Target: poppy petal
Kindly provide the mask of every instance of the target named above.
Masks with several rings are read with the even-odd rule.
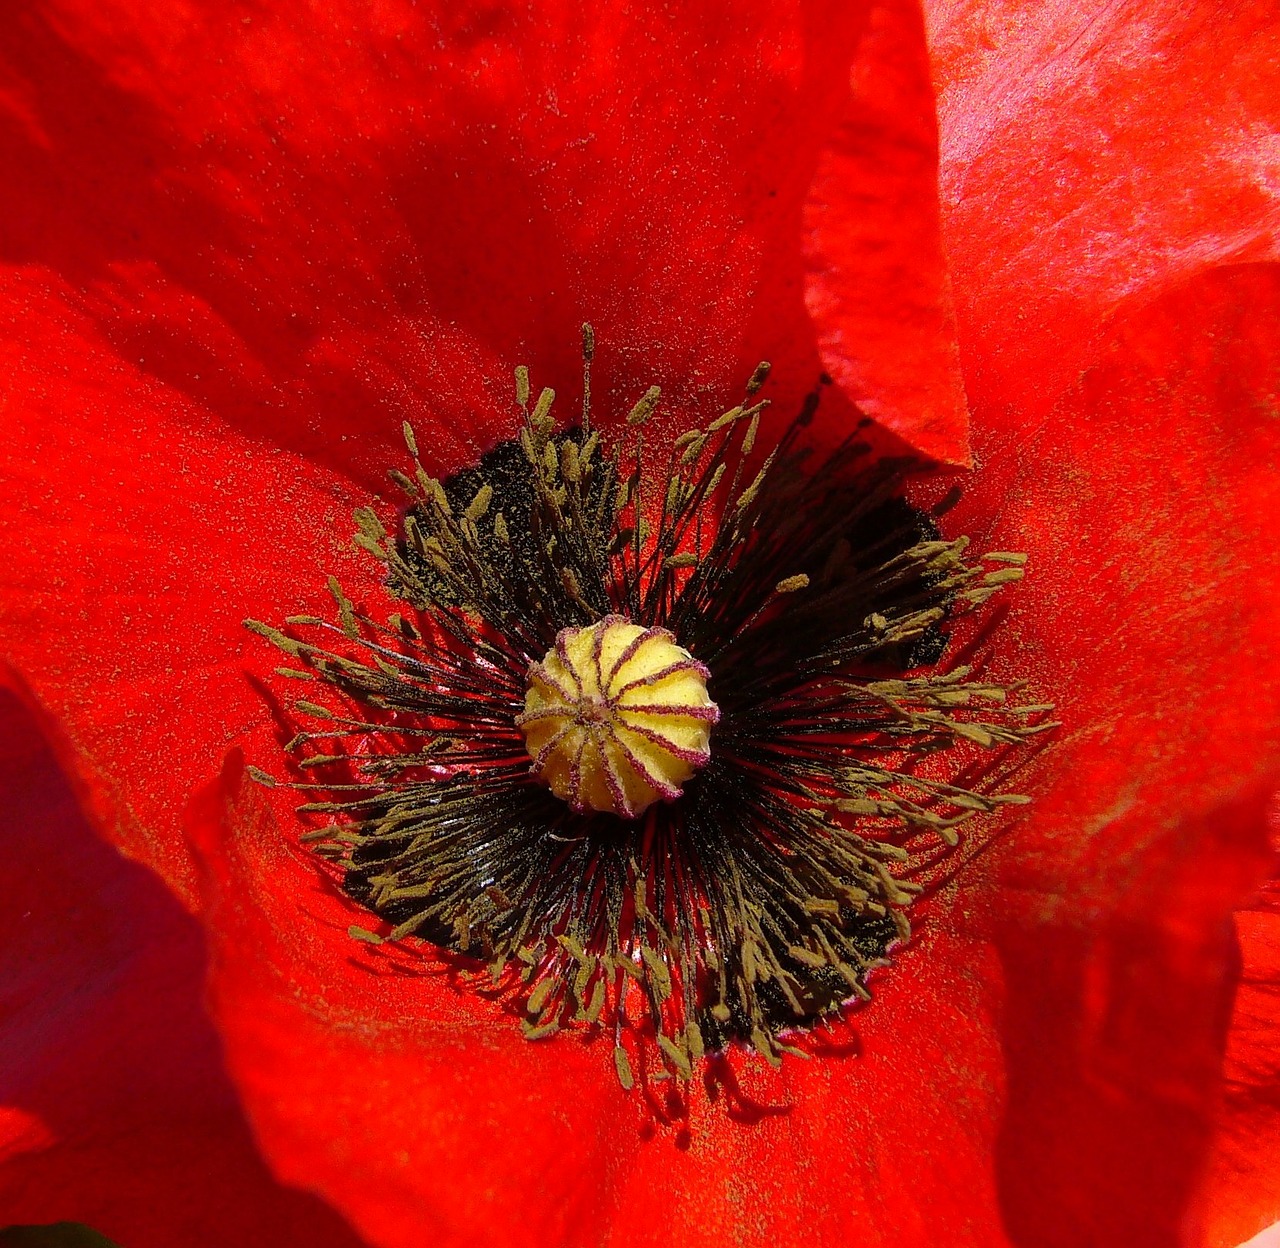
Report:
[[[316,865],[285,836],[275,814],[294,822],[288,802],[275,809],[232,757],[223,776],[191,809],[190,832],[206,867],[205,917],[213,948],[212,1009],[258,1137],[281,1178],[323,1193],[373,1242],[384,1246],[570,1243],[581,1228],[595,1227],[613,1174],[640,1144],[619,1130],[630,1103],[613,1073],[610,1040],[531,1042],[522,1037],[516,1016],[472,987],[461,986],[448,964],[432,966],[393,946],[370,948],[347,934],[365,915],[317,876]]]
[[[1259,895],[1235,915],[1235,933],[1239,946],[1240,971],[1226,1047],[1223,1100],[1218,1113],[1213,1152],[1199,1198],[1198,1218],[1208,1248],[1230,1248],[1280,1222],[1280,1195],[1275,1178],[1280,1169],[1280,864],[1276,868]],[[1272,805],[1272,845],[1280,850],[1280,819]]]
[[[1097,347],[1097,327],[1129,297],[1153,298],[1214,264],[1275,259],[1280,253],[1280,198],[1275,193],[1280,161],[1273,138],[1280,121],[1275,59],[1280,40],[1280,14],[1272,5],[1223,6],[1210,0],[1129,0],[1088,8],[1014,0],[935,0],[927,5],[939,106],[944,239],[953,268],[966,383],[972,404],[1009,405],[1044,416],[1075,381]]]
[[[490,1193],[493,1235],[578,1243],[565,1211],[580,1210],[588,1187],[641,1242],[646,1224],[684,1233],[683,1208],[758,1243],[778,1228],[765,1206],[832,1217],[885,1202],[868,1220],[925,1243],[938,1231],[991,1243],[1002,1218],[1017,1245],[1169,1243],[1207,1144],[1230,985],[1226,922],[1260,871],[1261,799],[1277,773],[1275,658],[1268,641],[1280,624],[1273,547],[1264,522],[1276,503],[1267,397],[1280,351],[1280,273],[1264,266],[1214,272],[1111,323],[1109,348],[1037,438],[1015,443],[1004,428],[982,430],[985,462],[957,511],[956,528],[986,529],[985,544],[1031,550],[1034,574],[1015,593],[992,665],[1034,678],[1037,693],[1058,699],[1064,737],[1019,781],[1038,801],[955,882],[955,903],[930,921],[856,1026],[875,1058],[786,1067],[783,1089],[758,1072],[737,1076],[750,1102],[789,1107],[749,1125],[697,1102],[687,1130],[641,1146],[633,1114],[595,1046],[563,1037],[534,1046],[477,999],[455,1000],[437,978],[395,978],[345,937],[346,903],[322,893],[272,829],[243,818],[236,835],[200,838],[222,898],[207,910],[219,951],[216,997],[235,1072],[275,1164],[289,1177],[309,1176],[372,1237],[391,1246],[410,1242],[412,1210],[432,1210],[446,1243],[478,1190]],[[932,1186],[919,1138],[945,1138],[969,1199],[961,1211]],[[473,1076],[468,1139],[453,1129],[453,1063],[464,1058]],[[525,1141],[530,1122],[553,1154],[576,1163],[551,1175],[501,1140]],[[803,1167],[816,1127],[829,1084],[827,1154],[811,1176]],[[874,1192],[848,1194],[869,1151],[892,1173]],[[1005,1019],[981,986],[992,980],[992,947],[1005,973]],[[440,1191],[441,1145],[466,1161]],[[710,1155],[740,1157],[733,1182],[703,1162]],[[364,1102],[343,1083],[349,1069],[367,1072]],[[655,1194],[688,1189],[688,1201],[657,1205]],[[964,1062],[948,1060],[948,1040],[961,1034]],[[956,1020],[969,1007],[980,1016],[968,1031]],[[770,1186],[775,1170],[793,1197]]]
[[[46,0],[0,18],[8,84],[5,165],[21,176],[5,203],[11,259],[65,282],[117,352],[239,429],[377,483],[403,417],[437,423],[440,454],[457,459],[506,424],[511,366],[530,363],[536,383],[577,380],[579,324],[590,319],[602,336],[597,391],[624,413],[650,382],[699,415],[743,381],[762,354],[772,353],[796,394],[813,385],[820,368],[803,302],[799,215],[820,149],[848,100],[849,72],[872,2],[739,6],[708,0],[665,13],[616,5],[386,4],[374,14],[356,0],[247,13],[214,4],[189,8],[81,0]],[[914,267],[909,220],[881,215],[900,263]],[[913,65],[921,59],[919,25],[881,32],[877,48],[900,38]],[[845,257],[845,279],[863,280],[858,256]],[[927,100],[927,82],[911,105],[912,125]]]
[[[806,1243],[824,1247],[850,1243],[850,1236],[872,1248],[928,1248],[941,1242],[973,1248],[1001,1248],[1009,1243],[1002,1224],[994,1162],[1004,1085],[997,1029],[1001,992],[999,963],[988,941],[948,927],[965,925],[958,893],[934,911],[938,924],[873,984],[873,1002],[817,1039],[811,1059],[786,1058],[776,1073],[755,1055],[738,1052],[714,1064],[693,1094],[686,1131],[654,1140],[626,1171],[611,1219],[621,1240],[654,1246],[699,1238],[760,1248],[785,1241],[802,1226]]]
[[[595,391],[623,410],[654,380],[685,410],[724,402],[766,352],[788,380],[771,391],[786,411],[822,368],[803,301],[799,216],[818,153],[849,93],[849,66],[867,22],[865,2],[808,13],[766,6],[721,22],[714,6],[668,19],[598,8],[585,15],[478,5],[433,15],[393,5],[378,17],[329,5],[321,22],[308,5],[244,16],[218,5],[206,11],[55,0],[0,13],[2,152],[18,183],[4,199],[3,360],[11,434],[0,449],[0,518],[12,531],[3,579],[4,654],[74,747],[72,766],[108,835],[193,895],[176,821],[191,786],[212,776],[229,742],[263,725],[261,703],[238,676],[244,615],[273,619],[306,608],[327,574],[350,568],[339,512],[381,482],[404,418],[415,421],[437,469],[447,471],[514,424],[509,379],[515,361],[532,362],[535,382],[576,383],[579,321],[590,316],[601,335]],[[900,42],[919,66],[919,25],[878,31],[873,50],[882,63]],[[855,256],[841,272],[859,283]]]
[[[991,856],[1007,921],[997,936],[1009,978],[1010,1105],[1002,1146],[1002,1183],[1011,1232],[1031,1244],[1170,1242],[1208,1140],[1232,977],[1228,922],[1265,870],[1265,799],[1280,778],[1280,673],[1274,639],[1280,629],[1280,562],[1273,532],[1280,494],[1274,470],[1280,435],[1274,416],[1280,372],[1280,266],[1258,265],[1210,270],[1153,301],[1136,299],[1105,327],[1105,347],[1047,422],[1018,429],[1006,411],[986,426],[975,408],[979,468],[953,522],[987,548],[1027,551],[1031,573],[1012,595],[993,664],[997,672],[1031,677],[1035,695],[1054,699],[1063,726],[1053,747],[1010,783],[1036,800]]]
[[[440,1244],[597,1243],[604,1223],[628,1243],[660,1245],[696,1234],[762,1246],[802,1221],[813,1244],[839,1244],[856,1225],[869,1243],[1034,1248],[1078,1243],[1082,1226],[1098,1245],[1169,1244],[1203,1146],[1221,1040],[1227,957],[1222,920],[1242,885],[1221,877],[1222,864],[1247,857],[1255,809],[1215,813],[1212,837],[1188,827],[1123,900],[1101,899],[1108,916],[1093,935],[1065,921],[1029,920],[997,880],[962,874],[945,905],[933,905],[919,940],[878,983],[873,1005],[827,1036],[809,1063],[790,1058],[776,1075],[757,1058],[737,1054],[713,1065],[687,1105],[624,1095],[613,1081],[605,1042],[525,1042],[513,1022],[404,959],[364,951],[344,931],[354,914],[290,853],[275,821],[247,817],[242,799],[216,841],[197,826],[217,894],[205,911],[217,944],[214,1008],[256,1127],[277,1170],[322,1192],[383,1248],[407,1248],[427,1233]],[[1061,1233],[1042,1214],[1049,1206],[1069,1224]]]
[[[22,417],[8,426],[0,454],[0,509],[9,553],[0,572],[0,654],[19,675],[22,693],[59,723],[65,765],[106,835],[133,856],[153,866],[188,898],[194,882],[180,827],[180,812],[197,780],[215,776],[228,744],[254,730],[273,748],[263,696],[246,681],[240,656],[260,643],[241,626],[246,615],[279,618],[292,611],[321,608],[325,574],[365,574],[346,540],[352,496],[345,481],[301,458],[253,444],[115,355],[83,317],[35,283],[15,282],[1,302],[10,324],[0,343],[10,408]],[[39,346],[21,345],[34,332]]]
[[[948,273],[942,246],[938,193],[938,132],[922,16],[918,0],[882,0],[875,4],[850,77],[851,94],[839,126],[823,149],[805,207],[806,297],[826,369],[860,408],[924,455],[942,463],[969,466],[968,419]]]
[[[5,869],[0,874],[0,990],[4,1005],[0,1055],[0,1225],[81,1220],[131,1248],[219,1248],[230,1243],[255,1248],[302,1242],[325,1248],[360,1248],[361,1242],[333,1211],[312,1196],[279,1185],[263,1165],[223,1066],[220,1045],[202,1005],[205,956],[202,932],[157,877],[104,844],[87,825],[34,720],[9,692],[0,691],[0,807],[6,812]]]
[[[1009,1093],[997,1151],[1002,1206],[1010,1236],[1020,1248],[1066,1248],[1074,1244],[1171,1246],[1195,1241],[1184,1238],[1195,1187],[1209,1150],[1236,965],[1226,916],[1256,879],[1258,836],[1266,795],[1256,793],[1197,818],[1136,808],[1132,823],[1121,815],[1107,831],[1118,840],[1149,834],[1151,821],[1162,825],[1163,840],[1127,857],[1123,882],[1090,890],[1066,879],[1052,892],[1020,893],[1006,882],[1004,896],[1013,898],[995,929],[1008,994],[1001,1028]],[[1119,862],[1102,868],[1119,875]]]
[[[868,1243],[932,1244],[940,1227],[974,1248],[1001,1244],[993,1159],[998,1117],[999,1056],[993,1017],[998,993],[991,947],[940,930],[935,945],[885,983],[862,1034],[837,1026],[819,1057],[772,1072],[760,1059],[739,1054],[714,1065],[682,1104],[674,1084],[654,1084],[651,1096],[623,1092],[612,1070],[609,1038],[563,1034],[541,1043],[523,1040],[512,1016],[414,956],[359,944],[345,930],[359,915],[343,897],[317,883],[314,867],[289,848],[262,790],[245,783],[236,761],[193,810],[192,834],[208,868],[209,897],[203,911],[214,942],[213,1009],[258,1135],[280,1174],[323,1193],[381,1248],[411,1248],[427,1237],[440,1245],[595,1245],[606,1234],[636,1245],[662,1245],[700,1234],[716,1242],[771,1243],[788,1227],[803,1224],[813,1244],[842,1242],[851,1224],[865,1229]]]

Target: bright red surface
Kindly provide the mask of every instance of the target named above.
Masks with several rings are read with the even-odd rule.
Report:
[[[979,470],[954,522],[986,543],[1029,552],[1032,572],[1012,600],[996,663],[1054,691],[1064,728],[1058,741],[1018,783],[1037,800],[991,855],[988,868],[1000,911],[992,933],[1009,976],[1004,1038],[1009,1097],[1001,1140],[1002,1199],[1010,1232],[1025,1245],[1177,1243],[1187,1190],[1202,1162],[1216,1100],[1232,985],[1231,910],[1252,896],[1267,868],[1265,805],[1276,775],[1280,714],[1274,639],[1280,626],[1280,560],[1268,529],[1280,507],[1274,464],[1276,429],[1270,411],[1280,358],[1280,266],[1215,270],[1109,321],[1098,357],[1045,423],[1017,428],[1012,419],[979,434]]]
[[[820,1244],[854,1231],[867,1243],[934,1243],[940,1225],[957,1244],[1003,1243],[995,1186],[1000,1070],[996,1023],[999,970],[990,947],[940,926],[932,950],[907,959],[855,1031],[838,1027],[809,1063],[789,1062],[779,1074],[736,1053],[685,1105],[624,1093],[613,1072],[607,1037],[526,1043],[512,1016],[403,955],[356,945],[345,932],[354,914],[287,842],[259,790],[242,781],[235,766],[193,812],[193,834],[212,868],[207,901],[214,941],[213,1012],[265,1146],[286,1180],[317,1185],[378,1244],[507,1245],[680,1242],[701,1232],[716,1243],[749,1234],[753,1242],[774,1243],[799,1224]]]
[[[1264,802],[1276,779],[1278,280],[1274,149],[1264,140],[1280,94],[1267,74],[1278,22],[1260,6],[1116,4],[1082,19],[1076,5],[937,4],[928,13],[933,84],[926,77],[920,13],[901,0],[835,6],[88,5],[44,2],[0,12],[0,156],[18,180],[0,207],[4,460],[0,647],[22,692],[55,724],[54,747],[101,832],[157,871],[200,913],[211,949],[210,1009],[264,1157],[333,1203],[371,1244],[750,1243],[1172,1246],[1264,1214],[1255,1178],[1210,1159],[1232,1008],[1232,915],[1266,874]],[[324,575],[376,593],[376,574],[347,549],[343,512],[379,487],[409,418],[442,471],[510,429],[509,371],[517,363],[576,396],[577,325],[595,322],[607,420],[654,380],[679,409],[659,434],[719,407],[762,355],[775,362],[777,409],[787,412],[823,368],[837,391],[822,413],[833,437],[851,417],[849,394],[909,446],[964,463],[968,442],[956,362],[970,400],[975,473],[945,527],[1032,555],[1032,574],[1012,595],[995,662],[1030,678],[1066,722],[1058,743],[1018,778],[1036,800],[927,907],[917,940],[877,986],[877,999],[811,1061],[775,1073],[735,1054],[717,1083],[696,1089],[686,1110],[623,1096],[600,1043],[527,1043],[497,1009],[441,979],[399,972],[346,937],[349,912],[290,845],[288,807],[239,782],[235,745],[257,762],[275,757],[272,724],[259,686],[274,661],[238,622],[322,604]],[[194,945],[162,993],[75,946],[82,971],[140,1035],[166,1034],[159,1013],[179,1002],[196,1030],[200,956]],[[67,1150],[81,1128],[53,1117],[21,1160],[42,1216],[94,1216]],[[212,1155],[236,1151],[218,1191],[276,1192],[219,1128],[199,1127]],[[25,961],[46,986],[65,957],[61,901]],[[80,844],[67,817],[38,818],[53,858]],[[82,1101],[86,1133],[131,1119],[92,1097]],[[31,1075],[74,1087],[77,1059]],[[127,887],[96,859],[102,898]],[[935,143],[941,156],[942,220],[931,190]],[[159,926],[137,928],[139,949],[163,942]],[[128,1248],[173,1241],[136,1228]]]
[[[850,69],[850,96],[835,130],[825,143],[804,205],[805,298],[815,326],[822,360],[830,375],[870,416],[940,463],[969,466],[968,417],[956,338],[955,318],[938,214],[938,133],[928,54],[923,37],[923,16],[916,0],[882,0],[873,7],[863,47]]]
[[[1083,8],[1072,0],[930,0],[927,6],[939,111],[944,241],[952,264],[969,401],[992,410],[1008,405],[1044,416],[1087,366],[1107,317],[1125,301],[1162,292],[1215,265],[1277,258],[1280,245],[1280,160],[1273,140],[1280,114],[1275,67],[1280,45],[1280,20],[1274,5],[1197,0],[1119,0]]]
[[[1,158],[19,179],[4,201],[3,369],[12,386],[3,503],[31,559],[7,571],[6,654],[64,727],[113,837],[190,892],[176,824],[192,777],[213,777],[224,750],[262,720],[262,704],[239,675],[243,617],[280,618],[351,563],[340,518],[401,458],[400,422],[412,420],[444,471],[513,428],[512,368],[576,394],[581,321],[597,323],[599,419],[616,418],[654,381],[665,386],[679,431],[730,402],[759,358],[773,357],[777,411],[790,414],[823,368],[805,307],[800,215],[822,142],[847,104],[867,4],[653,13],[549,7],[532,14],[486,5],[424,13],[411,4],[187,8],[45,4],[0,13]],[[924,347],[921,328],[904,323],[866,348],[890,362],[897,331],[910,377],[877,366],[889,408],[909,406],[923,351],[954,373],[954,340]],[[875,227],[906,268],[936,282],[940,256],[916,251],[920,219],[936,224],[936,194],[910,219],[878,216]],[[931,109],[932,87],[917,74],[900,143]],[[863,250],[843,263],[850,287],[876,284],[875,256]],[[825,419],[840,428],[850,415],[833,394]],[[880,118],[879,149],[894,145],[893,115]],[[866,54],[871,71],[885,56],[883,31]],[[919,22],[900,33],[921,59]],[[74,621],[75,646],[49,644]]]

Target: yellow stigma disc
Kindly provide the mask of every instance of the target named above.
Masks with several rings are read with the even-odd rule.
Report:
[[[710,728],[720,716],[705,687],[708,673],[665,629],[643,627],[613,614],[588,627],[561,630],[553,649],[529,670],[524,713],[518,719],[536,775],[577,812],[608,812],[634,819],[659,798],[673,800],[681,794],[681,786],[708,760]]]

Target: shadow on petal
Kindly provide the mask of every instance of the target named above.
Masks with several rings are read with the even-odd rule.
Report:
[[[1264,864],[1261,835],[1265,792],[1195,818],[1146,855],[1114,911],[1104,917],[1079,911],[1055,922],[1009,923],[997,934],[1008,986],[1003,1034],[1008,1078],[1008,1104],[998,1146],[998,1169],[1006,1223],[1018,1248],[1070,1248],[1083,1243],[1131,1248],[1180,1245],[1189,1196],[1208,1152],[1238,963],[1230,918],[1233,907],[1254,888]]]
[[[0,1224],[83,1221],[131,1248],[273,1248],[284,1243],[305,1243],[316,1248],[361,1248],[362,1242],[320,1199],[276,1183],[258,1152],[223,1066],[220,1042],[203,1008],[205,947],[200,927],[152,872],[120,856],[91,831],[31,716],[10,692],[0,692],[0,795],[6,814],[6,858],[0,893]]]

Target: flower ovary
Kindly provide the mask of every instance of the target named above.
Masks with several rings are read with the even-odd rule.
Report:
[[[709,759],[709,735],[720,714],[707,692],[708,671],[664,629],[640,627],[620,615],[610,615],[590,627],[562,629],[554,646],[541,661],[530,665],[524,711],[517,719],[536,775],[577,813],[599,812],[634,819],[660,798],[671,802],[682,795],[682,785]]]

